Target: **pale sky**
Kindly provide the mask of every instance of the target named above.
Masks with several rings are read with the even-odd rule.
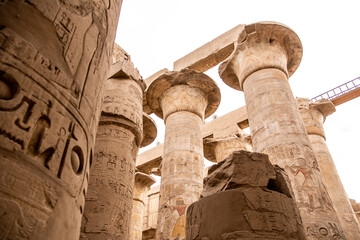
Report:
[[[139,70],[144,79],[164,68],[173,69],[173,62],[239,24],[248,24],[260,21],[275,21],[285,24],[295,31],[301,39],[303,47],[303,56],[301,64],[289,81],[295,97],[304,97],[311,98],[355,78],[360,76],[360,1],[257,1],[225,0],[221,1],[205,0],[124,0],[121,11],[116,38],[116,42],[130,54],[132,62]],[[337,107],[337,111],[328,117],[324,125],[328,145],[341,179],[349,197],[360,201],[360,143],[358,135],[360,134],[360,97]],[[215,80],[220,88],[222,96],[221,103],[215,114],[220,116],[245,105],[243,93],[232,89],[223,83],[218,74],[218,65],[205,73]],[[164,126],[163,121],[152,114],[157,123],[158,131],[158,137],[150,147],[154,147],[156,142],[163,142],[164,134]],[[213,118],[209,117],[207,122]]]

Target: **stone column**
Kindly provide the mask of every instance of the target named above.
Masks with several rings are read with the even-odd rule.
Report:
[[[133,199],[133,207],[131,216],[130,235],[130,240],[141,240],[142,238],[143,224],[143,220],[145,208],[145,202],[147,199],[147,192],[150,188],[150,186],[156,182],[154,178],[147,174],[139,172],[135,172],[135,179]],[[157,134],[157,130],[156,125],[153,119],[147,114],[143,111],[143,138],[141,143],[141,147],[144,147],[152,143],[155,139]]]
[[[142,99],[144,89],[144,85],[138,72],[131,68],[125,67],[127,60],[118,65],[114,65],[118,70],[107,80],[105,93],[102,108],[102,112],[96,138],[95,157],[91,169],[91,176],[82,225],[82,234],[81,239],[129,239],[130,233],[130,223],[132,206],[136,156],[142,140],[143,124]],[[129,76],[137,76],[135,81]],[[129,77],[125,78],[124,74],[128,74]],[[130,68],[132,72],[127,72]]]
[[[147,114],[144,111],[143,113],[143,137],[140,148],[141,147],[144,147],[149,145],[150,144],[156,139],[157,135],[157,129],[155,121]]]
[[[244,91],[254,151],[268,154],[271,161],[285,170],[289,176],[294,199],[300,212],[306,232],[307,239],[327,239],[344,238],[337,216],[321,178],[321,174],[304,125],[288,82],[288,77],[292,75],[301,61],[302,51],[301,43],[297,35],[289,28],[281,24],[270,22],[263,22],[249,25],[240,33],[236,48],[228,60],[221,65],[219,71],[222,78],[228,85],[236,89]]]
[[[349,239],[360,239],[360,237],[357,219],[353,210],[350,202],[341,181],[330,153],[325,140],[325,135],[323,127],[323,123],[327,116],[335,112],[335,106],[328,100],[320,100],[316,102],[312,102],[308,99],[298,98],[296,100],[302,117],[313,149],[321,172],[323,181],[326,187],[334,207],[336,211],[341,225],[348,240]]]
[[[115,0],[108,4],[102,1],[59,1],[31,0],[27,1],[1,1],[0,6],[0,162],[0,239],[79,239],[81,219],[84,206],[89,174],[89,164],[93,157],[96,130],[99,119],[103,85],[107,77],[116,28],[122,0]]]
[[[228,136],[220,137],[220,136],[212,138],[206,138],[203,140],[204,154],[205,158],[210,161],[217,163],[227,158],[232,152],[242,150],[248,151],[252,151],[251,136],[247,134],[239,128],[239,133]]]
[[[154,178],[147,174],[139,172],[138,171],[135,175],[134,193],[133,198],[133,207],[131,221],[131,230],[130,239],[133,240],[141,240],[142,238],[143,222],[145,202],[147,192],[150,188],[150,186],[156,182]]]
[[[216,110],[220,100],[220,92],[217,86],[213,80],[204,74],[193,70],[186,69],[179,72],[167,72],[158,77],[149,87],[146,94],[148,104],[155,114],[164,119],[166,126],[163,157],[161,173],[162,175],[158,221],[157,230],[157,239],[185,239],[185,208],[198,199],[202,190],[203,172],[204,167],[203,154],[203,147],[200,127],[204,118],[209,116]]]

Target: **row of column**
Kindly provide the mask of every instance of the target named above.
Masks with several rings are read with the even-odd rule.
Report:
[[[280,24],[269,22],[263,22],[245,26],[244,30],[240,35],[234,51],[230,57],[220,66],[219,71],[221,78],[230,86],[244,92],[254,151],[268,154],[271,161],[285,170],[289,177],[293,197],[299,210],[305,229],[307,239],[345,239],[343,227],[348,239],[359,239],[359,229],[353,224],[351,229],[347,229],[348,224],[340,223],[328,192],[323,182],[318,163],[301,116],[288,83],[288,78],[294,73],[300,62],[302,54],[301,42],[296,34],[289,28]]]
[[[348,239],[359,236],[357,224],[352,211],[343,201],[347,200],[345,192],[332,189],[332,183],[325,178],[323,183],[318,163],[324,160],[328,165],[331,160],[328,156],[324,157],[324,135],[321,126],[325,113],[306,113],[303,100],[298,100],[302,116],[301,116],[287,80],[296,69],[300,61],[302,52],[300,40],[291,30],[282,25],[271,23],[260,23],[247,26],[240,36],[235,50],[231,57],[220,66],[220,75],[225,82],[236,89],[244,91],[246,100],[254,150],[268,154],[273,164],[277,164],[285,170],[289,176],[293,197],[300,211],[308,239],[326,239],[333,237],[345,239],[343,228]],[[167,72],[158,77],[148,88],[146,96],[148,105],[155,114],[164,119],[166,126],[162,167],[162,177],[158,218],[157,239],[185,239],[185,210],[190,204],[199,199],[202,188],[204,151],[200,128],[204,119],[215,111],[220,101],[220,92],[214,81],[204,74],[193,70],[185,69],[179,72]],[[87,235],[111,234],[118,231],[114,236],[121,236],[126,239],[129,234],[130,218],[132,185],[134,174],[135,154],[127,158],[124,154],[125,162],[129,165],[127,175],[120,176],[115,182],[124,182],[124,189],[119,196],[117,203],[105,199],[102,215],[110,219],[92,233],[86,229]],[[222,139],[205,139],[205,148],[209,158],[217,162],[222,160],[237,148],[249,149],[249,141],[241,133],[236,136],[228,136]],[[124,114],[120,114],[115,125],[122,126],[122,132],[132,133],[132,137],[122,140],[128,145],[118,153],[137,151],[139,146],[139,136],[142,136],[140,127],[123,120]],[[143,201],[138,192],[134,202],[134,221],[140,223]],[[129,98],[118,102],[118,109],[123,108],[127,101],[137,103],[140,110],[142,101]],[[106,114],[105,106],[104,119],[105,124],[114,124],[108,115],[117,115],[114,107]],[[119,93],[125,87],[123,79],[114,96],[126,96],[125,92]],[[314,115],[317,122],[310,122],[306,115]],[[99,185],[101,189],[113,187],[108,182],[104,185]],[[104,198],[113,198],[115,192],[109,192]],[[328,168],[319,163],[324,175]],[[139,238],[141,226],[137,226],[137,233]],[[341,182],[336,179],[336,186],[341,186]],[[105,209],[106,204],[115,208]],[[123,204],[122,209],[118,210],[119,203]],[[117,172],[111,172],[112,179]],[[94,207],[103,206],[97,202]],[[88,218],[85,210],[84,218]],[[332,166],[331,174],[335,173]],[[114,98],[109,103],[114,104]],[[117,212],[122,214],[119,218]]]
[[[91,0],[86,1],[2,1],[0,5],[0,159],[0,239],[60,239],[66,240],[79,239],[81,218],[84,210],[85,196],[87,192],[90,165],[93,160],[96,132],[99,120],[102,91],[108,72],[122,0],[104,1]]]
[[[70,5],[63,3],[44,2],[36,3],[6,1],[0,9],[1,21],[0,76],[0,142],[0,208],[1,222],[0,237],[12,239],[79,239],[81,217],[83,218],[81,238],[94,239],[114,238],[128,239],[130,234],[131,211],[134,207],[134,226],[142,219],[140,210],[143,205],[143,193],[153,181],[150,177],[140,173],[136,174],[135,161],[139,147],[150,140],[142,136],[152,136],[153,130],[145,134],[142,106],[144,87],[139,79],[117,77],[108,79],[103,105],[100,109],[102,87],[106,78],[121,2]],[[293,195],[305,226],[308,239],[344,238],[342,227],[350,240],[359,238],[358,229],[353,220],[338,177],[334,177],[334,167],[325,145],[323,130],[317,126],[308,127],[309,138],[287,80],[293,74],[300,62],[302,53],[301,43],[295,33],[285,26],[273,23],[248,24],[240,35],[233,55],[220,66],[220,75],[227,84],[245,93],[254,150],[268,154],[272,162],[285,169],[290,177]],[[147,101],[151,109],[165,121],[166,128],[162,169],[161,199],[157,235],[157,239],[183,239],[185,235],[185,208],[199,198],[202,189],[203,165],[203,148],[200,127],[204,119],[216,110],[220,101],[220,92],[215,82],[203,73],[186,69],[179,72],[169,72],[162,75],[148,87]],[[215,148],[215,162],[222,159],[229,153],[222,153],[223,149],[232,149],[220,142]],[[136,226],[131,238],[138,239],[140,227]],[[320,123],[326,114],[313,113]],[[134,182],[143,191],[134,191]],[[93,13],[84,16],[79,9]],[[311,143],[317,148],[319,152],[312,151]],[[323,173],[324,185],[319,167]]]

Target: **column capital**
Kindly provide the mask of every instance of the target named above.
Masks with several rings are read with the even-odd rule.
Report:
[[[152,143],[155,139],[157,135],[157,127],[155,122],[149,115],[144,112],[143,113],[143,138],[140,147],[144,147]]]
[[[283,71],[288,78],[293,74],[299,65],[302,57],[302,45],[300,40],[296,33],[288,27],[282,24],[274,22],[260,22],[244,26],[244,30],[240,32],[239,37],[236,43],[235,49],[228,59],[223,62],[219,68],[219,75],[228,86],[238,90],[243,90],[243,83],[249,75],[259,70],[269,68],[275,68]]]
[[[203,140],[204,154],[205,158],[210,161],[216,163],[221,161],[228,157],[232,152],[240,150],[252,151],[252,145],[251,136],[247,134],[240,129],[239,130],[239,134],[233,134],[226,137],[212,138],[206,138]]]
[[[165,120],[172,113],[180,111],[189,111],[201,117],[202,119],[207,117],[214,113],[218,107],[221,98],[220,91],[216,83],[207,75],[198,71],[189,69],[184,69],[180,71],[167,71],[162,74],[149,85],[146,95],[148,105],[157,116]]]
[[[107,80],[104,92],[104,95],[99,125],[112,124],[118,125],[123,127],[129,130],[135,135],[136,139],[137,146],[141,145],[143,134],[143,115],[142,117],[143,88],[139,85],[138,81],[130,79],[121,79],[111,78]]]
[[[312,134],[319,135],[325,138],[325,135],[323,127],[323,123],[328,115],[333,114],[336,110],[334,105],[330,100],[323,99],[313,102],[311,100],[304,98],[296,98],[296,102],[297,104],[305,125],[308,135]]]
[[[134,190],[133,199],[136,200],[140,201],[144,203],[144,199],[148,190],[149,190],[151,185],[155,183],[156,181],[154,178],[147,174],[141,172],[137,172],[135,173],[135,177]]]

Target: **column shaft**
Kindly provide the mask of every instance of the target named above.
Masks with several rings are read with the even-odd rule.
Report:
[[[220,102],[220,92],[215,82],[206,75],[200,72],[189,69],[184,69],[178,72],[165,72],[150,84],[146,94],[147,102],[154,113],[164,119],[166,126],[161,172],[162,178],[160,189],[160,195],[158,221],[156,234],[157,240],[185,239],[185,221],[186,223],[185,211],[188,206],[199,198],[202,190],[202,181],[204,168],[203,153],[203,145],[200,125],[201,126],[203,119],[215,112]]]
[[[129,239],[130,233],[130,225],[133,196],[136,157],[140,144],[142,136],[142,90],[136,81],[128,79],[109,79],[107,83],[100,121],[96,140],[94,164],[91,168],[91,176],[82,225],[82,235],[83,239],[99,240],[102,239]]]
[[[131,240],[142,240],[143,223],[144,211],[144,203],[138,199],[134,199],[133,201],[133,205],[131,221]]]
[[[303,221],[308,239],[327,239],[331,236],[336,236],[343,237],[341,229],[335,212],[325,187],[321,179],[321,175],[302,120],[286,77],[283,71],[272,68],[257,71],[248,76],[244,82],[244,90],[249,119],[250,129],[251,127],[254,151],[260,152],[268,154],[272,163],[284,168],[289,176],[294,198]]]
[[[310,134],[309,137],[316,158],[319,165],[323,180],[338,216],[346,237],[349,239],[360,239],[359,228],[358,222],[349,200],[339,176],[325,140],[322,136]]]
[[[130,239],[133,240],[141,240],[142,238],[143,226],[143,220],[145,208],[145,202],[147,199],[147,192],[150,188],[151,185],[155,183],[155,179],[151,177],[151,176],[141,172],[137,172],[135,176],[134,192],[133,197],[133,208],[131,216],[131,224]]]
[[[111,52],[122,0],[114,0],[110,4],[103,1],[41,1],[1,1],[0,14],[0,174],[0,239],[61,239],[68,240],[79,239],[81,219],[89,175],[89,164],[92,160],[96,131],[100,114],[100,108],[103,86],[108,72]]]
[[[194,113],[183,111],[170,114],[167,118],[166,123],[166,127],[162,165],[162,179],[160,193],[160,198],[157,234],[157,239],[185,239],[185,223],[186,219],[185,214],[186,207],[195,201],[199,199],[202,190],[203,172],[204,167],[203,156],[203,150],[201,132],[200,128],[202,120],[199,116]]]

